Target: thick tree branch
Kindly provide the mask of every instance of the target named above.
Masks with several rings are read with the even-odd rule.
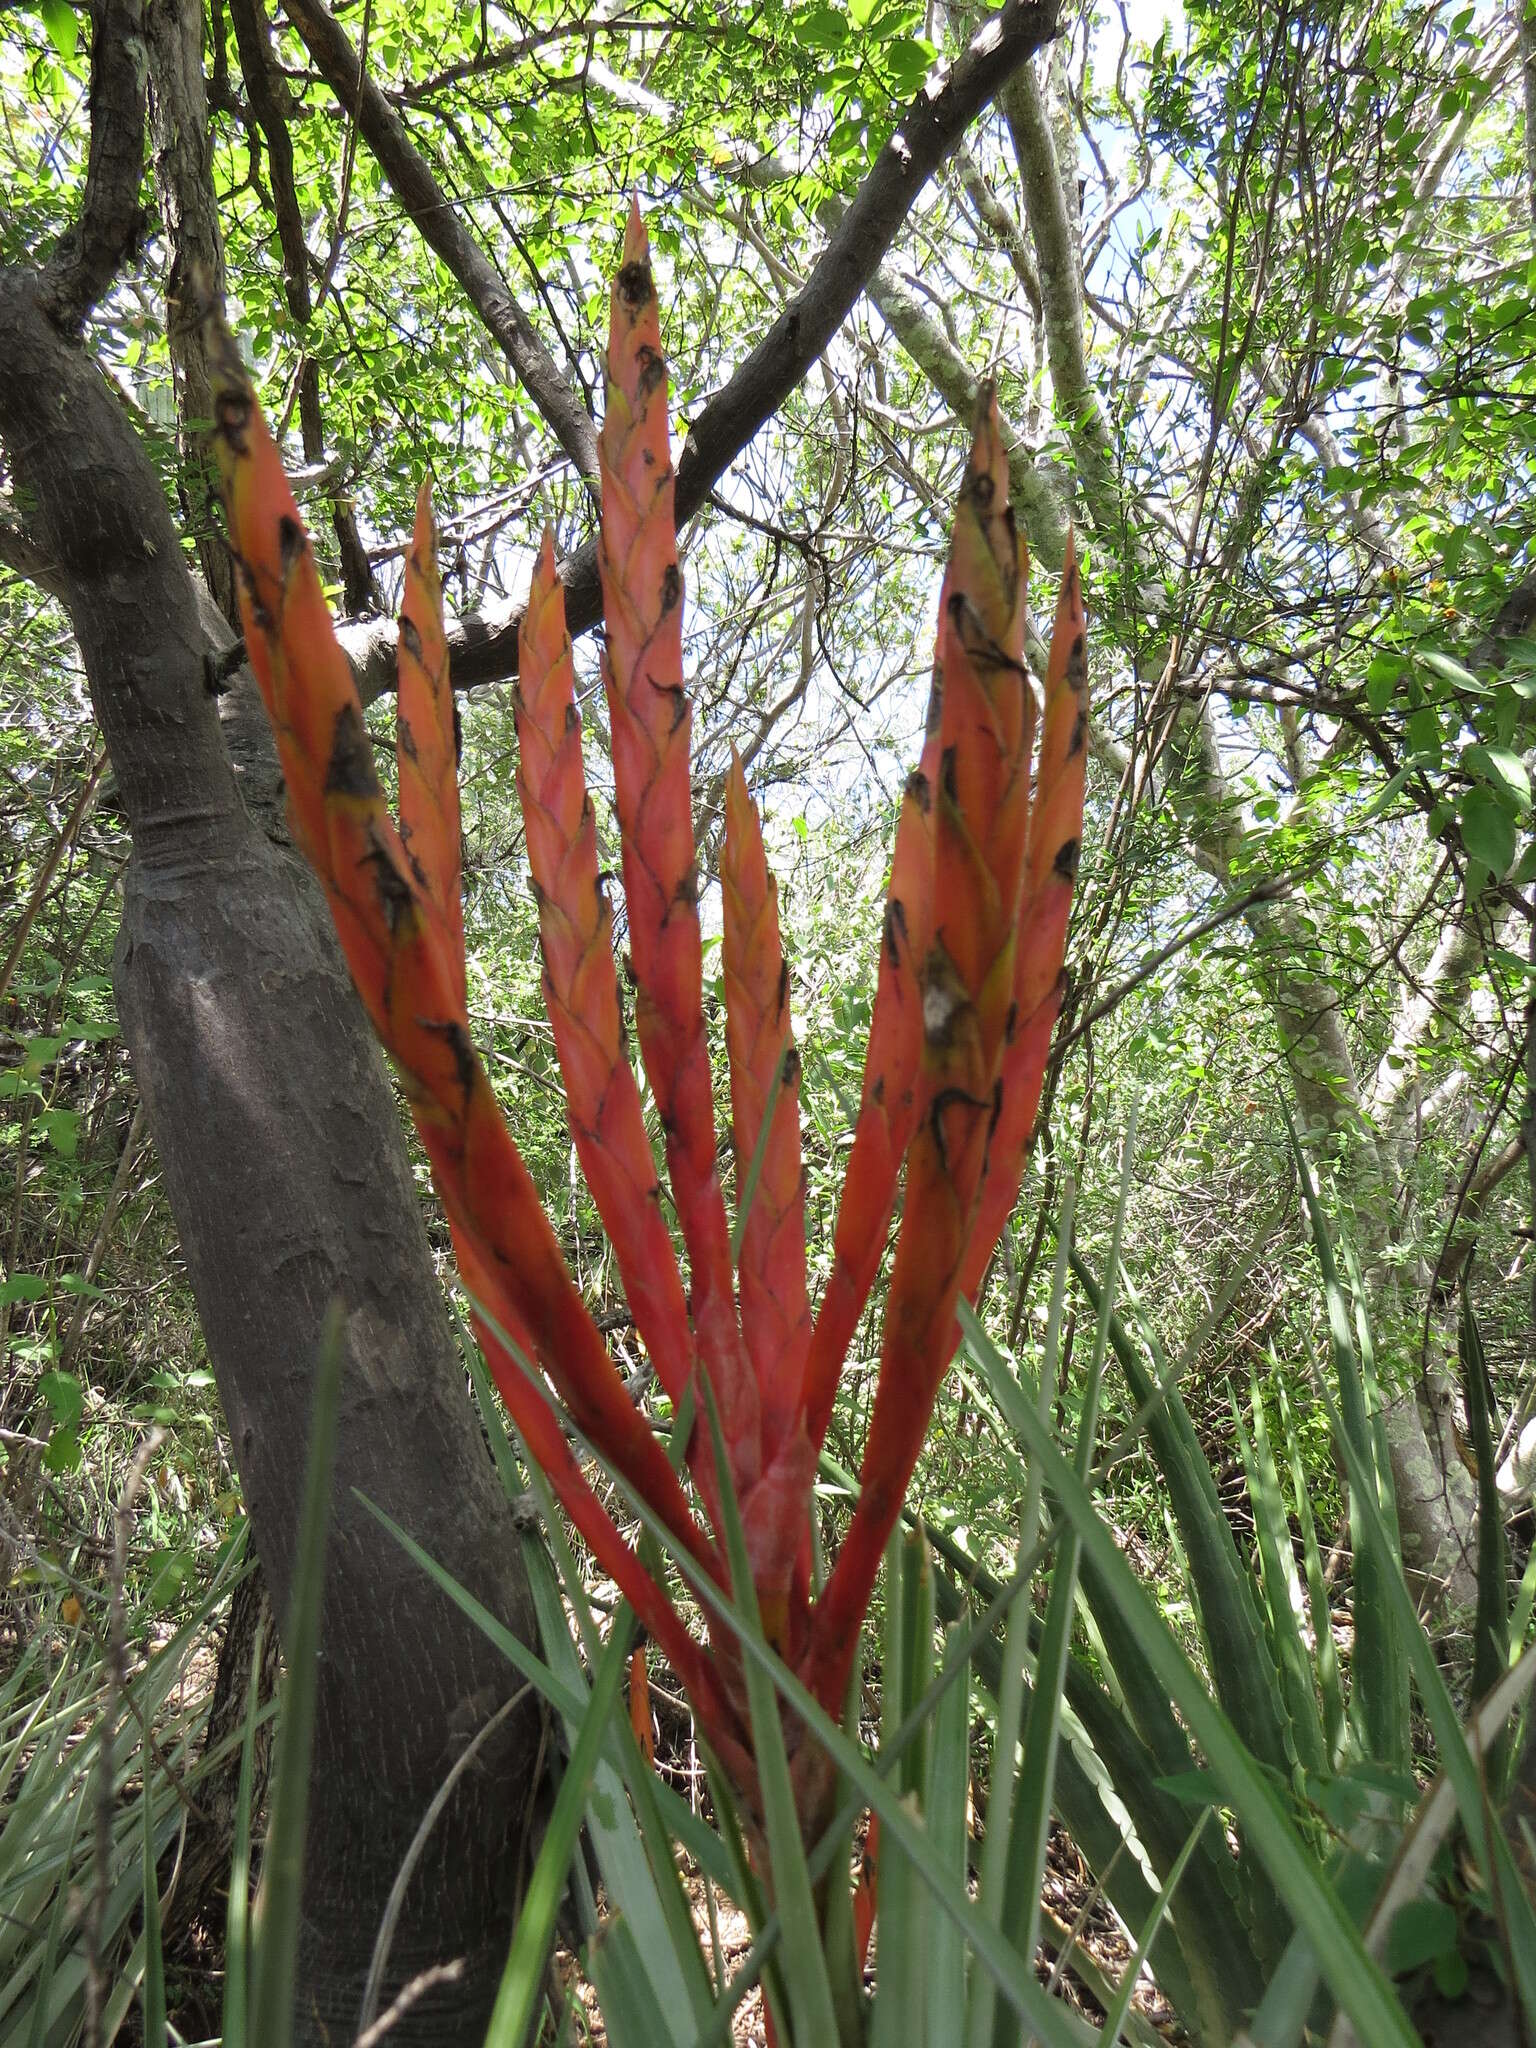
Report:
[[[1020,169],[1027,215],[1037,256],[1048,360],[1057,403],[1073,449],[1089,513],[1101,534],[1119,529],[1122,511],[1108,427],[1087,367],[1079,249],[1063,177],[1075,177],[1075,166],[1059,165],[1045,98],[1033,66],[1023,65],[999,93]]]
[[[91,129],[85,189],[80,215],[44,269],[39,302],[49,318],[63,331],[75,331],[109,286],[141,229],[143,214],[138,200],[143,168],[147,70],[142,0],[105,0],[95,20],[89,98]]]
[[[502,350],[542,416],[583,477],[591,479],[597,474],[596,434],[592,422],[507,285],[457,213],[393,107],[372,80],[359,80],[359,58],[347,35],[320,0],[285,0],[285,11],[346,114],[356,118],[361,133],[418,231],[451,273]]]
[[[150,81],[150,118],[155,181],[171,259],[167,288],[166,331],[176,397],[184,524],[194,541],[205,580],[227,619],[238,616],[233,571],[218,510],[218,480],[206,446],[206,425],[212,421],[213,405],[203,340],[201,309],[209,295],[222,307],[225,288],[224,249],[213,182],[203,58],[202,8],[175,0],[152,0],[146,19]],[[204,280],[200,294],[191,289],[194,274]]]

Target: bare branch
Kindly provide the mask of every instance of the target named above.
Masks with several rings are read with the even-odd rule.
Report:
[[[583,477],[594,480],[597,473],[597,444],[592,422],[507,285],[458,215],[395,109],[371,80],[359,78],[359,58],[346,34],[320,0],[285,0],[287,14],[344,110],[355,115],[359,129],[414,225],[463,289],[472,306],[502,350],[542,416]]]
[[[85,189],[79,216],[44,269],[39,304],[56,326],[67,332],[77,331],[112,281],[141,230],[144,215],[138,201],[143,169],[147,71],[142,0],[105,0],[95,19],[89,94],[91,129]]]
[[[1108,428],[1087,368],[1079,250],[1064,186],[1064,176],[1076,176],[1073,167],[1060,165],[1043,93],[1032,65],[1023,65],[1002,90],[1000,97],[1020,168],[1027,214],[1038,260],[1047,352],[1057,403],[1072,445],[1089,512],[1100,532],[1117,532],[1122,513]]]

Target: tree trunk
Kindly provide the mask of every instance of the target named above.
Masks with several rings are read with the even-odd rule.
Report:
[[[484,1449],[440,1291],[397,1114],[374,1041],[350,986],[320,896],[295,859],[263,836],[242,804],[205,677],[197,598],[160,486],[107,382],[44,313],[36,276],[0,275],[0,438],[66,598],[133,839],[116,964],[116,995],[229,1424],[256,1543],[279,1615],[287,1610],[319,1325],[332,1296],[346,1305],[346,1347],[324,1603],[299,1976],[299,2041],[350,2041],[382,1905],[421,1814],[460,1750],[513,1689],[510,1669],[365,1511],[353,1489],[368,1494],[519,1635],[533,1635],[531,1608],[510,1518]],[[505,1951],[533,1754],[532,1715],[510,1719],[441,1819],[405,1902],[389,1977],[395,1987],[433,1963],[465,1959],[458,1981],[414,2006],[390,2034],[391,2045],[479,2043]]]

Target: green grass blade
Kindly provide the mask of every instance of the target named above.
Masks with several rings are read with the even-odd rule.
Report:
[[[946,1659],[957,1653],[965,1667],[962,1676],[942,1697],[932,1724],[928,1782],[924,1805],[931,1852],[959,1885],[968,1883],[967,1801],[969,1788],[971,1700],[969,1662],[963,1651],[963,1630],[954,1627],[946,1637]],[[965,1950],[960,1931],[948,1917],[935,1913],[928,1928],[927,1995],[927,2039],[934,2048],[942,2048],[955,2037],[965,2004]]]
[[[680,2040],[675,2024],[670,2024],[658,2000],[653,1970],[627,1918],[616,1912],[607,1917],[597,1938],[587,1946],[587,1970],[597,1994],[610,2048],[656,2048],[656,2044]]]
[[[1001,1926],[1024,1959],[1032,1959],[1036,1948],[1060,1728],[1060,1703],[1065,1684],[1075,1608],[1080,1544],[1070,1528],[1057,1549],[1029,1714],[1026,1721],[1013,1824],[1010,1834]],[[1134,1106],[1126,1120],[1119,1186],[1111,1241],[1109,1277],[1098,1311],[1091,1360],[1084,1386],[1074,1465],[1084,1483],[1092,1467],[1100,1397],[1131,1182],[1136,1122]],[[993,2028],[994,2048],[1007,2048],[1010,2026],[1000,2013]],[[1043,1433],[1049,1434],[1044,1416],[1034,1416]]]
[[[628,1606],[620,1607],[598,1669],[522,1906],[485,2039],[485,2048],[524,2048],[541,1996],[545,1964],[592,1780],[628,1663],[630,1620]]]
[[[978,1891],[979,1906],[994,1926],[1000,1926],[1006,1901],[1010,1849],[1013,1833],[1019,1735],[1024,1724],[1025,1672],[1033,1614],[1028,1582],[1022,1581],[1008,1611],[1000,1675],[996,1683],[997,1710],[987,1825],[983,1841]],[[1036,1397],[1042,1421],[1048,1424],[1056,1385],[1076,1199],[1076,1180],[1069,1171],[1064,1178],[1051,1294]],[[1024,1551],[1038,1540],[1042,1516],[1042,1493],[1038,1461],[1029,1461],[1015,1560],[1016,1573]],[[989,1978],[978,1978],[968,2018],[970,2048],[983,2048],[990,2035],[996,1998]]]
[[[1466,1286],[1462,1290],[1459,1341],[1461,1374],[1477,1471],[1478,1512],[1477,1599],[1474,1625],[1473,1700],[1484,1699],[1508,1668],[1510,1649],[1509,1557],[1504,1522],[1504,1505],[1498,1492],[1493,1424],[1493,1393],[1479,1330]],[[1488,1763],[1496,1799],[1503,1783],[1507,1744],[1501,1737]]]
[[[644,1782],[651,1777],[625,1716],[614,1716],[611,1731],[627,1757],[623,1778],[606,1757],[600,1757],[594,1770],[586,1820],[612,1911],[622,1919],[639,1965],[649,1975],[656,2004],[669,2015],[691,2010],[697,2026],[709,2015],[713,2001],[691,1916],[669,1845],[657,1819],[661,1858],[650,1857],[625,1793],[626,1782],[633,1793],[649,1792]],[[585,1694],[586,1684],[552,1569],[541,1547],[530,1540],[524,1550],[541,1639],[552,1669],[573,1690]],[[566,1719],[567,1740],[575,1742],[579,1723]]]
[[[1302,1537],[1309,1610],[1315,1646],[1313,1662],[1322,1709],[1329,1768],[1337,1768],[1346,1754],[1348,1727],[1337,1648],[1334,1640],[1331,1608],[1301,1446],[1283,1379],[1276,1372],[1273,1376],[1286,1435],[1286,1450]]]
[[[327,1312],[320,1344],[292,1597],[284,1638],[286,1668],[276,1762],[260,1892],[253,1917],[250,2039],[262,2048],[286,2048],[291,2039],[310,1768],[314,1734],[320,1615],[325,1571],[325,1551],[340,1382],[344,1351],[345,1311],[338,1301]]]
[[[1203,1639],[1218,1698],[1245,1743],[1259,1759],[1283,1775],[1290,1767],[1284,1719],[1280,1710],[1276,1680],[1249,1573],[1238,1551],[1195,1427],[1178,1385],[1179,1371],[1166,1360],[1147,1325],[1141,1325],[1152,1368],[1117,1317],[1110,1316],[1110,1344],[1145,1422],[1145,1428],[1185,1549]],[[1103,1290],[1074,1250],[1071,1270],[1097,1313]],[[1127,1273],[1120,1281],[1133,1305],[1136,1294]]]
[[[1250,1383],[1250,1412],[1253,1424],[1252,1440],[1246,1435],[1234,1396],[1233,1403],[1234,1428],[1254,1513],[1262,1589],[1268,1616],[1269,1632],[1298,1761],[1309,1771],[1320,1772],[1326,1767],[1326,1745],[1311,1661],[1303,1641],[1298,1618],[1302,1594],[1292,1551],[1289,1521],[1273,1456],[1257,1373]]]
[[[254,1789],[254,1749],[260,1710],[260,1693],[265,1615],[259,1620],[252,1647],[247,1709],[243,1728],[226,1917],[224,1994],[222,2004],[222,2048],[248,2048],[248,1996],[251,1830]]]
[[[143,1933],[145,1964],[142,1984],[143,2048],[168,2048],[166,2013],[163,1947],[154,1822],[153,1780],[150,1755],[143,1752],[142,1831]]]
[[[1114,2048],[1124,2027],[1139,1976],[1210,1815],[1210,1809],[1206,1809],[1197,1820],[1159,1892],[1151,1913],[1142,1928],[1133,1954],[1124,1971],[1114,2002],[1107,2013],[1103,2029],[1104,2048]]]
[[[1418,2048],[1416,2038],[1384,1975],[1365,1951],[1360,1935],[1298,1836],[1273,1787],[1185,1657],[1099,1517],[1088,1489],[1032,1413],[1022,1411],[1031,1450],[1044,1461],[1046,1479],[1114,1596],[1124,1626],[1140,1638],[1142,1650],[1162,1678],[1251,1845],[1298,1924],[1306,1929],[1332,1989],[1370,2048]],[[991,1341],[962,1304],[962,1322],[968,1342],[983,1356]]]
[[[1348,1304],[1334,1257],[1332,1241],[1312,1177],[1289,1114],[1282,1103],[1311,1226],[1314,1248],[1324,1287],[1331,1352],[1338,1387],[1343,1439],[1351,1446],[1350,1520],[1356,1587],[1351,1709],[1367,1756],[1406,1776],[1411,1768],[1407,1662],[1390,1583],[1398,1574],[1396,1539],[1387,1535],[1385,1516],[1396,1514],[1382,1483],[1379,1436],[1367,1405]],[[1360,1499],[1361,1485],[1368,1489],[1369,1500]]]

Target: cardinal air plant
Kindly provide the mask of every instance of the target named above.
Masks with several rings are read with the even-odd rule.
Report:
[[[351,673],[333,632],[310,544],[235,345],[215,322],[216,432],[247,645],[277,738],[295,838],[323,884],[354,980],[402,1081],[443,1205],[487,1360],[518,1429],[602,1571],[617,1584],[686,1687],[701,1730],[755,1815],[762,1799],[739,1650],[718,1622],[708,1645],[689,1629],[659,1565],[620,1533],[556,1406],[666,1538],[692,1580],[748,1603],[729,1556],[745,1557],[767,1641],[834,1717],[845,1697],[865,1611],[958,1335],[957,1300],[974,1295],[1017,1194],[1063,988],[1062,958],[1081,833],[1087,720],[1084,622],[1076,564],[1068,553],[1051,644],[1038,762],[1034,695],[1024,659],[1026,552],[1015,528],[997,410],[984,398],[955,513],[922,758],[901,800],[862,1090],[824,1292],[814,1313],[808,1287],[798,1079],[776,898],[757,811],[734,760],[725,794],[721,879],[731,1133],[739,1196],[735,1244],[722,1189],[705,1016],[666,373],[644,229],[632,210],[613,296],[600,460],[605,684],[639,1050],[659,1120],[684,1280],[627,1044],[560,582],[546,533],[521,629],[517,780],[541,931],[545,990],[579,1162],[607,1231],[637,1331],[666,1395],[696,1416],[683,1472],[635,1405],[571,1274],[473,1043],[466,1008],[454,722],[429,495],[420,492],[399,631],[399,826],[391,819]],[[823,1586],[812,1594],[811,1487],[845,1357],[884,1257],[905,1172],[874,1401],[854,1515]],[[794,1716],[783,1723],[800,1823],[807,1837],[826,1813],[831,1767]]]

